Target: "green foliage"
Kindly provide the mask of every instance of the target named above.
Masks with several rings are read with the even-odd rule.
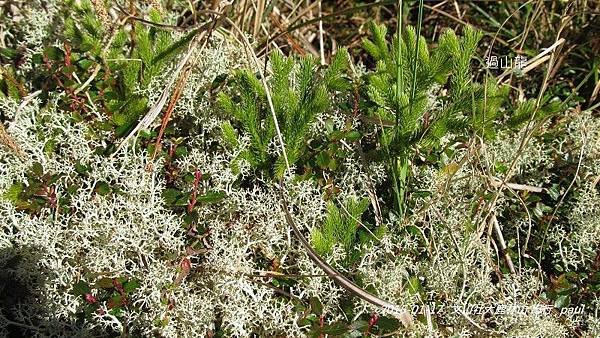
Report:
[[[564,103],[556,99],[552,99],[548,96],[545,96],[541,102],[541,107],[536,108],[536,99],[530,99],[520,103],[515,107],[513,112],[507,122],[511,128],[520,128],[524,123],[532,120],[538,122],[549,118],[562,111],[565,107]]]
[[[102,277],[91,283],[81,280],[73,285],[71,293],[81,298],[83,306],[79,309],[79,315],[89,320],[96,314],[102,315],[104,310],[102,308],[104,305],[108,309],[108,313],[120,319],[125,314],[124,312],[132,308],[131,298],[133,297],[134,293],[140,286],[140,281],[133,278],[120,277],[116,278]]]
[[[403,216],[406,208],[405,196],[407,189],[411,153],[420,150],[427,153],[437,148],[445,135],[462,132],[475,132],[488,139],[494,136],[494,122],[500,111],[500,107],[509,88],[498,87],[493,78],[486,78],[484,84],[474,83],[470,63],[482,34],[469,26],[465,27],[463,37],[459,37],[451,30],[447,30],[442,34],[437,47],[430,50],[423,37],[418,37],[413,27],[406,27],[401,38],[396,35],[389,44],[386,39],[387,29],[384,25],[371,24],[372,40],[363,40],[363,47],[377,63],[375,72],[367,76],[366,83],[369,112],[378,120],[393,120],[396,124],[391,128],[382,128],[380,140],[382,155],[377,157],[388,159],[399,216]]]
[[[45,173],[41,164],[35,161],[26,175],[27,183],[15,182],[3,193],[2,198],[12,203],[17,210],[21,210],[33,215],[38,214],[45,208],[56,210],[59,205],[66,202],[65,196],[59,200],[55,191],[55,187],[62,177],[60,175]]]
[[[254,70],[240,70],[231,81],[228,73],[211,80],[205,76],[189,78],[207,90],[208,113],[213,111],[213,92],[223,91],[218,98],[219,107],[229,115],[218,136],[194,119],[181,116],[165,130],[166,147],[156,153],[165,157],[147,168],[156,171],[148,181],[131,154],[103,163],[115,138],[96,137],[98,129],[125,136],[152,103],[146,94],[167,76],[166,67],[199,32],[170,33],[128,17],[125,28],[103,24],[88,0],[67,0],[50,19],[56,31],[42,40],[52,46],[31,45],[13,27],[44,22],[23,10],[6,32],[0,52],[0,98],[8,97],[9,111],[0,113],[0,120],[17,116],[7,129],[26,152],[27,162],[11,162],[1,195],[7,216],[5,243],[16,248],[37,239],[46,225],[65,233],[18,258],[58,272],[19,276],[26,269],[9,267],[10,281],[20,278],[32,295],[56,276],[72,281],[72,288],[45,288],[47,300],[75,298],[80,305],[73,311],[58,303],[55,316],[66,324],[93,329],[120,319],[123,331],[105,335],[138,336],[152,331],[156,335],[203,335],[202,328],[210,327],[214,336],[402,336],[398,320],[356,312],[356,300],[349,294],[323,298],[332,283],[322,280],[308,297],[290,297],[306,280],[295,264],[305,255],[294,252],[281,236],[263,238],[269,247],[251,245],[250,251],[239,253],[257,270],[269,272],[270,278],[259,281],[245,293],[226,292],[217,298],[203,269],[224,281],[239,265],[239,256],[229,254],[213,272],[211,265],[220,250],[256,239],[253,233],[264,219],[254,216],[257,226],[231,235],[229,227],[213,226],[247,218],[276,187],[268,183],[256,190],[255,182],[281,176],[286,165],[279,151],[275,120],[280,128],[291,164],[299,167],[297,179],[311,181],[328,204],[324,223],[313,228],[310,239],[319,254],[332,258],[339,247],[348,255],[340,264],[356,284],[391,301],[403,298],[405,307],[421,302],[442,307],[456,301],[457,290],[447,287],[464,273],[475,276],[464,283],[465,290],[479,290],[509,274],[507,263],[486,255],[485,247],[453,253],[472,238],[489,207],[501,223],[508,247],[503,253],[522,269],[519,280],[503,279],[518,298],[529,303],[534,295],[522,287],[539,283],[528,274],[540,268],[545,275],[541,300],[565,311],[579,304],[590,308],[600,289],[600,256],[594,243],[592,202],[576,207],[572,201],[590,199],[580,189],[597,178],[594,114],[572,125],[568,120],[594,109],[591,92],[599,78],[593,45],[572,54],[592,62],[593,83],[583,81],[573,92],[573,100],[553,100],[569,93],[577,78],[568,74],[587,69],[568,66],[573,57],[568,54],[540,100],[532,99],[507,107],[502,104],[507,89],[471,67],[481,34],[467,26],[459,36],[451,30],[443,32],[435,49],[415,29],[401,25],[415,4],[405,1],[399,15],[400,36],[392,37],[383,25],[371,25],[372,36],[362,44],[377,68],[352,84],[347,79],[349,57],[344,49],[324,68],[312,59],[293,60],[274,53],[266,90]],[[407,225],[390,236],[403,251],[395,253],[411,257],[423,268],[413,269],[386,253],[362,262],[359,271],[381,269],[371,276],[356,272],[360,255],[379,252],[370,243],[387,229],[371,225],[380,217]],[[464,167],[457,154],[473,135],[483,138],[491,163]],[[358,190],[351,178],[360,180],[365,174],[371,176],[382,213],[368,212],[369,200],[335,199]],[[256,171],[242,180],[225,172],[198,173],[222,166],[224,146],[239,156],[231,166],[247,160]],[[61,238],[76,235],[87,240],[90,248],[108,244],[106,238],[119,238],[123,244],[98,255],[86,255],[75,246],[61,246]],[[18,308],[10,319],[19,319],[9,329],[23,323],[42,335],[53,329],[26,307]],[[532,127],[518,154],[513,154],[515,131],[502,132],[503,139],[491,143],[499,117],[511,128]],[[535,79],[545,72],[542,66],[513,78],[527,97],[536,96]],[[529,35],[519,52],[532,57],[554,42],[555,34],[532,45],[541,35]],[[388,160],[399,206],[398,215],[388,216],[394,206],[386,189],[392,184],[372,160]],[[494,189],[481,173],[491,171],[492,176],[539,189]],[[487,328],[516,335],[517,321],[499,323],[482,316],[474,319]],[[442,311],[433,311],[430,319],[417,314],[416,319],[442,331],[449,320]],[[138,237],[146,240],[143,265],[131,264],[129,243],[139,243]],[[158,23],[163,22],[159,13],[140,3],[135,15]],[[138,144],[152,154],[157,130],[141,133]],[[247,307],[247,318],[232,322],[227,302]],[[170,24],[193,18],[166,6],[164,13]],[[503,293],[472,292],[472,301],[502,299]],[[278,310],[290,312],[257,326],[256,317]],[[446,331],[469,333],[473,325],[464,321],[450,325]],[[72,160],[73,150],[97,147],[95,155]],[[163,243],[181,243],[187,257],[175,266],[182,253],[167,249]],[[71,114],[72,121],[41,118],[50,107],[53,114]],[[308,134],[318,115],[326,111],[322,130]],[[253,290],[267,286],[278,292],[257,299]],[[509,22],[510,37],[502,27],[505,42],[516,36],[520,27]],[[103,274],[86,273],[87,260],[102,268]],[[139,222],[139,212],[146,209],[154,222]],[[123,176],[141,182],[136,186],[122,186]],[[583,320],[574,330],[583,332],[594,323]],[[14,16],[12,6],[2,6],[0,12]],[[212,186],[231,187],[231,197]],[[272,93],[275,121],[266,95]],[[435,279],[435,270],[441,267],[447,275]],[[506,46],[496,44],[493,52],[507,52]],[[212,292],[192,293],[204,284]],[[176,1],[172,6],[188,8],[187,1]],[[131,272],[125,275],[112,271],[111,266]],[[202,311],[209,301],[217,312]],[[34,101],[23,97],[40,90]],[[525,19],[535,7],[525,5]],[[60,255],[47,260],[59,245]],[[582,109],[564,110],[575,102]],[[109,236],[120,229],[128,230],[118,236]],[[571,263],[580,253],[584,262]],[[168,270],[174,273],[156,274],[147,272]],[[467,10],[465,21],[475,22]],[[539,325],[553,325],[556,317]],[[420,215],[409,215],[413,205]],[[503,202],[494,209],[496,196]],[[481,5],[486,12],[495,5]],[[12,103],[21,104],[17,114]],[[114,221],[124,224],[113,229]]]
[[[79,58],[78,65],[84,65],[82,72],[90,72],[93,64],[101,66],[95,81],[90,84],[91,97],[98,99],[101,106],[106,107],[107,112],[112,115],[112,123],[115,129],[115,134],[119,137],[126,135],[138,120],[148,109],[148,98],[139,94],[140,90],[146,89],[154,78],[160,75],[166,66],[196,34],[196,29],[174,41],[172,33],[136,22],[130,31],[120,26],[117,31],[106,31],[88,1],[82,1],[78,5],[71,1],[74,13],[66,18],[64,34]],[[152,7],[148,14],[148,20],[159,23],[163,22],[160,13]],[[110,34],[115,34],[111,44],[106,46]],[[85,79],[89,74],[79,76]],[[75,83],[72,88],[79,87]]]
[[[416,60],[416,72],[411,72],[411,65],[415,51],[416,39],[414,28],[408,27],[398,47],[398,39],[393,39],[393,43],[389,44],[386,39],[387,30],[385,26],[372,24],[370,29],[374,40],[365,40],[362,45],[377,63],[375,72],[368,77],[366,86],[369,99],[374,103],[373,114],[378,118],[397,121],[397,124],[390,136],[397,133],[404,144],[408,144],[410,140],[415,138],[415,133],[419,130],[418,121],[423,114],[427,106],[427,91],[436,83],[442,84],[448,74],[448,56],[440,50],[431,56],[423,39],[419,39],[418,53]],[[414,100],[411,101],[413,80],[415,82],[415,89]],[[398,48],[400,49],[401,60],[397,60]],[[398,83],[405,84],[410,84],[398,89]],[[398,67],[402,78],[398,81]]]
[[[385,133],[381,144],[391,146],[393,153],[406,153],[411,146],[420,145],[431,147],[437,145],[442,137],[450,132],[468,129],[479,132],[486,137],[493,137],[493,124],[507,90],[498,87],[492,78],[487,78],[485,85],[473,83],[470,63],[482,34],[469,26],[465,27],[464,36],[460,38],[451,30],[446,30],[442,35],[436,48],[429,50],[423,37],[418,39],[418,47],[416,33],[413,27],[407,27],[401,39],[393,38],[391,45],[385,38],[387,31],[384,25],[371,24],[372,40],[364,40],[363,47],[377,62],[376,71],[367,78],[367,94],[374,105],[373,114],[378,118],[397,121],[396,126]],[[442,96],[439,90],[443,86],[447,87],[447,93]],[[399,47],[401,57],[398,61],[397,52]],[[397,81],[399,72],[402,76],[401,81]],[[441,107],[435,106],[436,99]],[[398,83],[403,87],[398,89]]]
[[[327,206],[327,216],[321,227],[314,229],[311,234],[311,243],[319,255],[330,255],[333,251],[334,245],[339,244],[342,246],[348,255],[346,262],[352,262],[357,258],[360,253],[355,246],[368,242],[371,238],[369,236],[359,235],[359,231],[362,216],[369,207],[369,200],[365,198],[358,201],[350,197],[344,204],[338,207],[335,203],[330,201]],[[377,229],[378,233],[385,229]]]
[[[73,6],[73,12],[65,19],[64,26],[64,34],[70,41],[73,45],[77,45],[82,52],[89,52],[93,55],[100,55],[103,46],[101,37],[105,34],[102,23],[94,13],[90,1],[85,1],[79,2],[78,5],[73,1],[69,1],[68,5]]]
[[[346,89],[350,86],[343,76],[348,63],[348,56],[346,50],[341,50],[336,55],[327,69],[320,71],[314,58],[304,58],[298,62],[291,57],[284,57],[278,53],[274,53],[271,58],[273,73],[268,82],[270,92],[279,127],[285,143],[289,164],[293,165],[299,160],[306,146],[305,140],[310,127],[316,116],[323,112],[329,107],[331,93]],[[218,98],[219,106],[238,122],[240,127],[250,137],[250,147],[240,155],[254,167],[272,173],[279,177],[284,173],[286,163],[282,154],[275,157],[269,153],[269,144],[275,140],[276,130],[263,85],[256,75],[247,70],[241,70],[235,76],[233,86],[235,92],[231,95],[221,92]],[[228,121],[222,126],[223,137],[228,145],[233,147],[238,144],[236,131]]]
[[[188,206],[191,194],[191,193],[182,192],[178,189],[174,188],[168,188],[163,191],[162,196],[165,202],[168,206],[175,207],[179,207]],[[220,201],[226,197],[225,193],[220,191],[209,191],[202,195],[196,196],[196,201],[200,203],[215,203]]]

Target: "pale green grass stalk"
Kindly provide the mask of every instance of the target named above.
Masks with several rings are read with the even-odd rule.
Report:
[[[402,20],[403,0],[398,0],[397,27],[396,35],[397,41],[397,80],[396,91],[397,109],[395,121],[395,128],[394,133],[397,135],[399,128],[399,120],[401,105],[400,97],[401,97],[403,85],[402,80],[401,44],[402,26]],[[392,173],[393,188],[400,218],[403,218],[403,193],[400,189],[396,164],[396,155],[391,155],[389,151],[388,140],[384,139],[386,146],[386,150],[389,156],[391,173]],[[385,139],[386,137],[382,127],[382,133]]]
[[[402,220],[406,212],[405,198],[406,192],[406,187],[409,171],[408,149],[401,149],[400,153],[390,156],[393,187],[397,204],[399,218]],[[396,122],[394,134],[395,139],[399,138],[401,108],[402,110],[401,96],[403,92],[403,78],[401,41],[402,37],[402,10],[403,0],[398,0],[398,6],[397,35],[396,33],[397,43],[396,57],[397,59],[397,76],[396,97],[397,101]],[[419,0],[418,17],[416,34],[416,42],[414,54],[411,60],[412,77],[411,90],[411,94],[409,100],[409,111],[411,114],[416,93],[416,77],[417,69],[418,49],[423,16],[423,0]]]

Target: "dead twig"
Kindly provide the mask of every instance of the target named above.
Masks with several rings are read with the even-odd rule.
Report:
[[[493,228],[498,241],[499,246],[500,250],[509,269],[512,275],[516,273],[514,266],[510,256],[507,250],[507,246],[500,228],[496,215],[492,215],[491,221],[493,224]]]
[[[563,37],[557,40],[557,41],[547,48],[544,48],[542,52],[541,52],[526,63],[521,71],[522,74],[525,74],[531,70],[537,67],[541,64],[550,59],[550,56],[546,54],[553,52],[556,49],[562,44],[566,41]],[[501,82],[504,77],[510,74],[514,71],[512,69],[508,69],[497,78],[498,82]]]
[[[0,123],[0,143],[4,144],[8,148],[14,152],[21,160],[25,160],[26,156],[24,152],[17,142],[9,135],[2,123]],[[39,90],[24,97],[22,102],[20,103],[15,112],[15,115],[18,115],[21,110],[32,100],[37,96],[43,92]]]
[[[289,33],[287,33],[284,35],[290,46],[295,52],[302,56],[306,55],[306,52],[300,45]],[[280,30],[285,31],[284,25],[277,15],[275,11],[273,11],[270,15],[271,20],[276,27]]]
[[[493,177],[490,183],[493,187],[499,187],[503,185],[510,188],[514,190],[528,191],[529,192],[540,193],[544,191],[544,188],[527,185],[505,182],[497,178]]]
[[[20,147],[15,141],[7,132],[4,127],[4,126],[1,122],[0,125],[0,143],[4,144],[4,145],[16,154],[19,158],[23,160],[25,158],[25,154],[24,153]]]
[[[155,146],[154,151],[151,158],[152,160],[150,163],[154,161],[159,151],[161,146],[161,142],[166,128],[170,120],[175,106],[180,97],[188,77],[191,72],[191,67],[187,67],[184,71],[175,88],[168,106],[166,110],[161,123],[161,127],[159,133],[155,142]]]

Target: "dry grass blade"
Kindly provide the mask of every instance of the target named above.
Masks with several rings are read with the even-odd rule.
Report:
[[[16,154],[19,158],[24,159],[25,155],[21,148],[7,132],[4,127],[4,126],[1,122],[0,125],[0,143],[4,145]]]
[[[517,273],[516,272],[511,258],[507,250],[507,246],[505,241],[496,216],[494,214],[491,219],[493,226],[494,231],[497,238],[500,249],[500,251],[503,255],[506,263],[512,275]]]
[[[286,39],[293,50],[300,55],[306,55],[306,51],[302,48],[295,38],[290,34],[286,32],[285,37]],[[273,23],[277,28],[281,30],[285,30],[284,26],[281,20],[277,15],[277,11],[273,11],[270,15],[270,18]]]
[[[503,184],[502,180],[498,179],[494,177],[491,181],[491,185],[494,187],[499,187],[503,185],[514,190],[528,191],[531,192],[540,193],[544,191],[544,188],[521,184],[505,182]]]
[[[424,5],[424,8],[431,10],[449,18],[463,25],[467,26],[471,25],[469,23],[463,20],[458,18],[453,15],[446,12],[437,8],[437,6]],[[502,39],[498,37],[497,38],[497,34],[493,34],[489,32],[485,31],[481,31],[486,35],[492,37],[503,45],[508,46],[509,46],[509,43]]]
[[[552,52],[562,44],[566,41],[563,37],[557,40],[557,41],[547,48],[543,48],[545,49],[537,55],[526,63],[523,68],[521,72],[524,74],[537,67],[541,64],[550,59],[550,56],[547,54]],[[508,69],[498,77],[498,82],[501,82],[504,77],[512,73],[512,69]]]
[[[486,223],[490,216],[495,212],[496,204],[501,194],[506,186],[506,184],[517,164],[518,159],[522,154],[525,148],[533,136],[536,129],[539,125],[536,123],[534,118],[536,113],[540,106],[542,98],[547,88],[550,73],[554,65],[557,52],[556,48],[548,49],[548,53],[551,53],[547,69],[539,91],[536,103],[536,109],[524,130],[523,135],[520,140],[518,148],[513,159],[510,163],[506,172],[492,199],[488,204],[487,212],[481,220],[481,228],[478,232],[480,236],[484,233],[484,228],[488,226],[488,233],[490,233],[492,224],[491,222]],[[560,35],[568,22],[568,20],[564,20],[558,30],[553,46],[560,46],[564,40]],[[540,58],[547,54],[543,52],[535,58]]]
[[[191,67],[187,67],[184,71],[181,78],[180,78],[172,95],[169,104],[162,120],[161,127],[159,133],[155,142],[155,148],[151,158],[153,161],[156,157],[160,149],[161,141],[163,137],[165,129],[169,122],[176,104],[180,97],[183,90],[184,86],[191,71]]]
[[[297,23],[301,18],[304,13],[312,9],[312,6],[316,6],[317,2],[314,2],[304,11],[298,15],[296,19],[292,21],[287,29],[279,31],[269,37],[266,41],[262,43],[257,54],[262,56],[267,50],[267,46],[274,41],[283,36],[301,28],[337,17],[354,13],[370,8],[387,5],[394,4],[396,0],[385,0],[367,4],[357,5],[353,7],[339,10],[333,13],[310,19],[300,23]],[[317,52],[316,56],[320,56]]]

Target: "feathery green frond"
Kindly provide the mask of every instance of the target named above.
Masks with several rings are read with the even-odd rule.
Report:
[[[321,255],[328,255],[332,254],[334,245],[340,244],[350,258],[346,259],[346,263],[350,263],[352,259],[356,257],[357,247],[361,242],[358,232],[362,216],[368,208],[370,201],[365,198],[358,200],[350,198],[342,205],[338,206],[334,202],[330,201],[327,206],[327,215],[321,227],[313,229],[311,236],[311,242],[317,252]]]
[[[330,96],[337,91],[348,87],[343,75],[348,65],[347,51],[342,50],[334,58],[329,68],[321,70],[314,58],[307,57],[299,60],[276,53],[272,54],[270,59],[273,73],[268,84],[279,126],[285,143],[289,164],[293,165],[299,160],[304,150],[307,133],[316,116],[324,112],[330,105]],[[249,153],[253,155],[247,159],[255,168],[264,170],[278,177],[282,176],[286,168],[286,164],[282,154],[275,156],[268,153],[269,143],[273,141],[276,135],[275,125],[266,97],[265,89],[259,79],[253,74],[247,71],[239,71],[234,78],[234,89],[230,94],[219,93],[218,102],[221,108],[238,122],[242,130],[251,137]]]

